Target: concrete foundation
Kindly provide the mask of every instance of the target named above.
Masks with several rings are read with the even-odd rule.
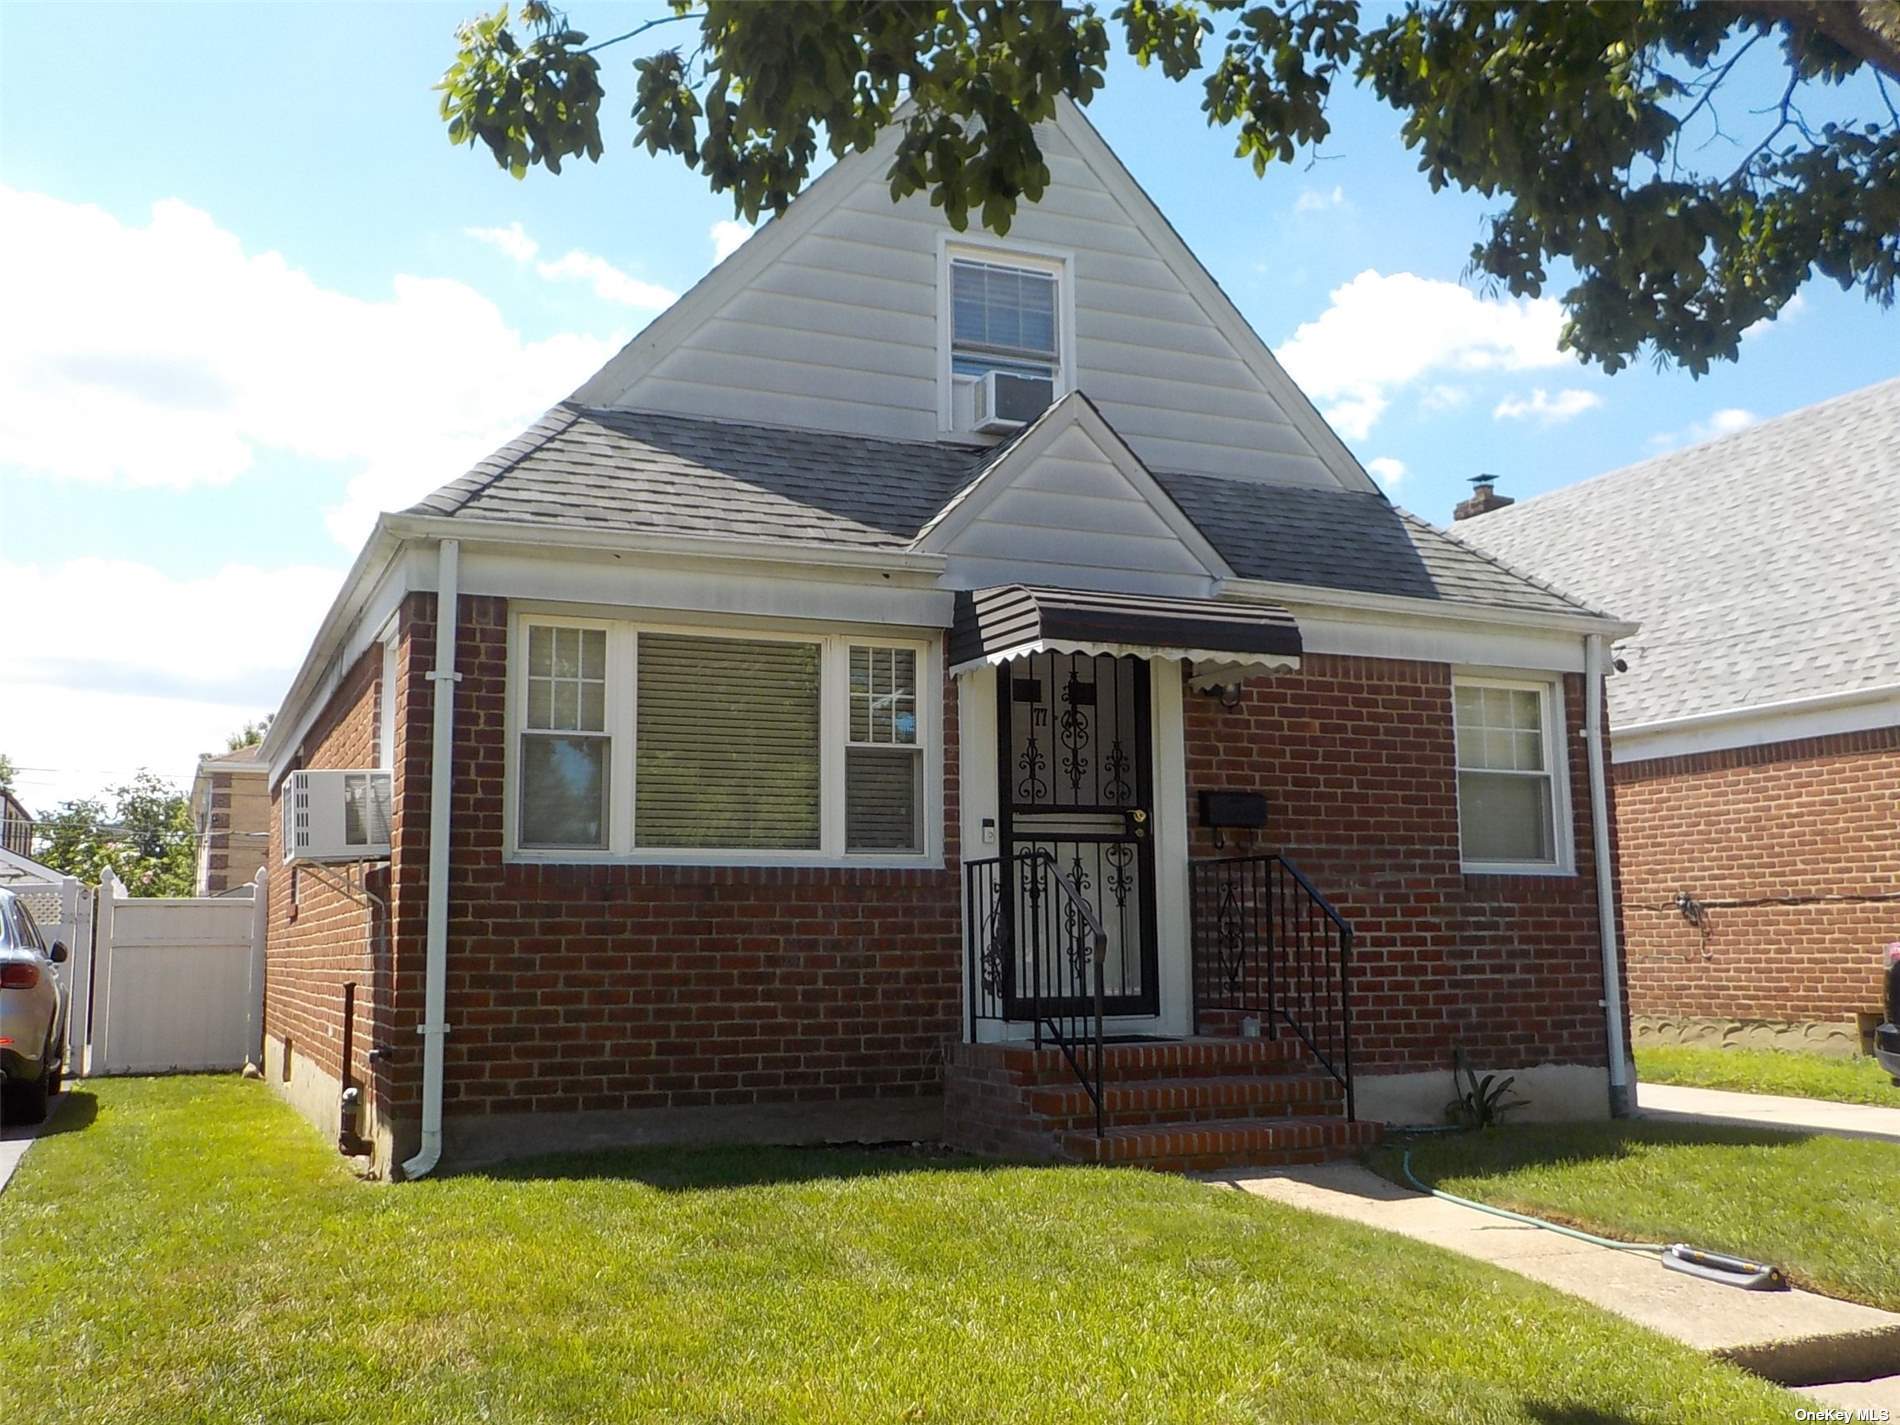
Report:
[[[938,1141],[944,1132],[942,1096],[909,1097],[652,1110],[444,1116],[443,1171],[531,1155],[645,1146],[735,1144],[805,1145],[830,1143]]]
[[[1865,1052],[1862,1029],[1857,1021],[1828,1022],[1760,1019],[1735,1019],[1678,1015],[1633,1015],[1630,1023],[1634,1045],[1689,1045],[1707,1047],[1787,1050],[1847,1057]]]
[[[1513,1068],[1488,1064],[1472,1065],[1481,1079],[1493,1073],[1516,1077],[1509,1095],[1526,1101],[1523,1107],[1510,1111],[1508,1122],[1550,1122],[1607,1119],[1610,1115],[1608,1070],[1601,1066],[1551,1064]],[[1442,1124],[1447,1121],[1447,1107],[1457,1095],[1450,1069],[1440,1071],[1354,1076],[1355,1109],[1359,1118],[1398,1126]]]
[[[328,1145],[336,1146],[340,1131],[342,1086],[337,1076],[331,1075],[280,1037],[266,1035],[264,1043],[264,1079],[270,1088],[313,1124]],[[370,1103],[358,1128],[371,1147],[372,1166],[379,1176],[388,1179],[392,1162],[397,1161],[399,1132],[376,1114],[374,1102]]]

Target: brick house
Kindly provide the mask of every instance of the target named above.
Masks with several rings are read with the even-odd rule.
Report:
[[[1614,679],[1610,701],[1630,998],[1636,1038],[1856,1051],[1880,1019],[1882,947],[1900,939],[1900,566],[1900,380],[1891,380],[1694,447],[1488,513],[1456,526],[1460,536],[1550,578],[1557,586],[1641,620],[1642,633],[1617,648],[1628,671]]]
[[[198,846],[194,890],[196,896],[217,896],[250,884],[268,859],[270,800],[266,787],[266,768],[255,745],[219,754],[206,754],[199,759],[188,798]]]
[[[8,789],[0,788],[0,849],[22,856],[31,856],[35,831],[35,820],[21,801]]]
[[[882,178],[894,143],[840,163],[523,436],[408,511],[380,518],[263,743],[274,804],[265,1074],[322,1126],[351,1128],[399,1173],[560,1144],[666,1140],[939,1137],[969,1148],[1180,1166],[1317,1157],[1361,1141],[1377,1122],[1439,1119],[1455,1047],[1481,1067],[1513,1070],[1542,1115],[1605,1114],[1627,1081],[1601,726],[1603,650],[1633,629],[1513,571],[1390,505],[1079,112],[1067,105],[1043,133],[1054,181],[1005,238],[953,232],[924,200],[891,204]],[[343,812],[380,850],[339,863],[285,849],[317,822],[320,784],[347,798],[387,785],[387,832],[369,801]]]

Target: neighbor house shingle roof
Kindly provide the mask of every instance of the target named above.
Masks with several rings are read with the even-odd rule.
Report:
[[[763,542],[902,550],[909,548],[937,513],[997,457],[994,447],[882,440],[853,435],[758,426],[563,403],[463,477],[440,488],[407,512],[472,520],[548,524],[610,531],[758,539]],[[1391,505],[1379,494],[1278,486],[1156,471],[1155,477],[1240,577],[1534,612],[1577,614],[1594,611]]]
[[[1651,460],[1460,523],[1458,534],[1520,566],[1535,567],[1562,587],[1641,623],[1641,632],[1621,651],[1630,667],[1610,683],[1614,718],[1621,727],[1900,683],[1900,381],[1894,379],[1711,442]]]

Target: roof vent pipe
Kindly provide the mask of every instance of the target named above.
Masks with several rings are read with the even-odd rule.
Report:
[[[458,541],[444,539],[439,545],[434,667],[426,676],[434,686],[429,812],[429,856],[426,910],[425,989],[424,1019],[418,1030],[424,1042],[420,1145],[416,1154],[401,1164],[405,1180],[423,1177],[437,1165],[441,1154],[446,1004],[446,951],[447,947],[454,705],[459,674],[455,668],[458,625]]]

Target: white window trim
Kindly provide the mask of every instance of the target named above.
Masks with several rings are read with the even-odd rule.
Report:
[[[943,866],[943,752],[940,732],[943,667],[940,641],[915,634],[861,625],[789,628],[762,622],[671,622],[635,616],[612,619],[545,613],[531,609],[510,610],[504,726],[504,860],[532,864],[625,864],[703,866],[819,866],[928,869]],[[633,844],[636,785],[637,639],[643,633],[814,643],[820,646],[820,844],[816,850],[638,848]],[[608,781],[608,845],[605,850],[521,847],[518,840],[519,746],[525,722],[527,625],[605,629],[608,636],[606,722],[611,742]],[[916,652],[918,672],[917,727],[923,758],[923,846],[918,852],[848,853],[845,849],[845,755],[849,725],[848,649],[853,645],[907,648]]]
[[[395,767],[394,747],[397,721],[397,693],[399,654],[397,635],[393,628],[383,635],[380,647],[378,726],[378,765],[382,770],[394,772]]]
[[[1058,357],[1053,396],[1058,401],[1077,387],[1074,260],[1073,252],[1041,244],[996,239],[988,235],[939,233],[937,247],[937,298],[938,416],[940,432],[955,432],[955,378],[952,371],[953,322],[951,308],[951,263],[959,257],[1053,273],[1057,278]],[[976,439],[977,433],[965,431],[965,435]]]
[[[1461,868],[1466,875],[1575,876],[1575,830],[1572,822],[1569,783],[1569,751],[1565,731],[1567,724],[1562,677],[1454,668],[1451,692],[1454,764],[1454,796],[1457,801]],[[1485,687],[1538,693],[1541,703],[1544,750],[1551,787],[1553,861],[1475,861],[1463,855],[1461,774],[1465,771],[1482,772],[1481,768],[1465,769],[1459,761],[1456,743],[1456,690],[1461,686]]]

